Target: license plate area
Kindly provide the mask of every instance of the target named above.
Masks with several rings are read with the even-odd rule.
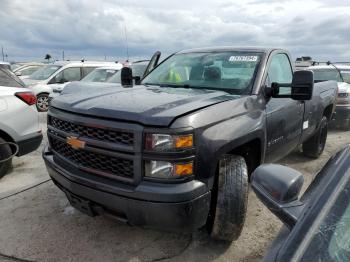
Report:
[[[93,217],[97,215],[93,210],[93,209],[91,201],[81,198],[68,192],[65,192],[66,195],[72,207],[73,207],[81,212],[90,216]]]

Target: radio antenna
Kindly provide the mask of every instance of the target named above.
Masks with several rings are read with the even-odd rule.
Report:
[[[126,47],[126,51],[127,59],[129,62],[129,55],[128,42],[127,33],[126,24],[124,24],[124,31],[125,35]]]

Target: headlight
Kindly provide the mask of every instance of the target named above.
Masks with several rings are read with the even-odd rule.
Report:
[[[180,178],[192,175],[193,173],[193,161],[177,163],[173,163],[165,161],[146,161],[145,164],[145,176],[147,177],[160,178]]]
[[[157,134],[146,134],[145,148],[146,150],[157,151],[174,151],[184,149],[192,148],[194,145],[193,134],[179,135]]]

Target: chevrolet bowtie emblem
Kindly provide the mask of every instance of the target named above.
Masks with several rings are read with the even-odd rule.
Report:
[[[83,149],[85,146],[85,141],[82,141],[77,138],[78,137],[69,136],[71,137],[67,137],[67,144],[71,146],[74,149]]]

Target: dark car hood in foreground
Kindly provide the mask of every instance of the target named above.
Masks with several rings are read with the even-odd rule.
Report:
[[[137,122],[145,125],[160,126],[168,126],[178,117],[205,107],[228,100],[239,98],[239,96],[234,96],[222,91],[216,91],[204,89],[195,89],[155,87],[136,86],[132,88],[125,88],[121,87],[116,84],[115,88],[101,86],[93,90],[89,89],[89,92],[81,92],[62,95],[53,100],[51,105],[56,108],[77,113],[99,117]]]

